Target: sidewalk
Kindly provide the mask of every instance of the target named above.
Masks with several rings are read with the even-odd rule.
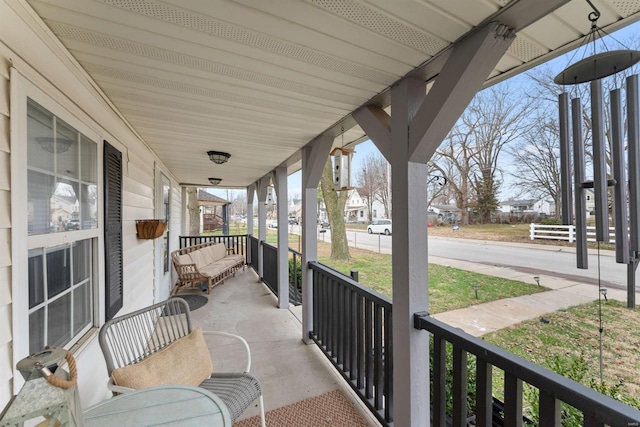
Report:
[[[598,288],[591,284],[585,284],[575,281],[540,275],[540,285],[551,289],[550,291],[510,298],[472,306],[465,308],[437,314],[432,317],[459,328],[474,336],[480,336],[516,324],[525,320],[536,318],[548,313],[593,301],[598,299]],[[430,262],[477,273],[535,284],[533,275],[516,271],[511,269],[451,259],[435,257],[430,257]],[[626,290],[608,288],[606,297],[626,302]],[[640,301],[640,291],[636,295],[636,301]]]
[[[538,318],[548,313],[597,300],[599,296],[597,285],[583,283],[578,279],[573,280],[540,274],[540,284],[551,291],[517,297],[509,298],[433,315],[434,318],[461,329],[474,336],[480,336],[531,319]],[[429,262],[432,263],[487,275],[535,284],[534,274],[518,271],[514,269],[429,255]],[[357,243],[357,233],[351,233],[355,230],[347,230],[347,236],[350,246],[381,253],[391,253],[391,248],[381,246]],[[626,302],[626,289],[607,287],[607,298]],[[503,242],[490,242],[494,244],[518,247],[530,247],[531,243]],[[558,251],[558,247],[550,245],[535,245],[538,250]],[[601,256],[615,257],[615,251],[601,250]],[[640,305],[640,287],[636,294],[636,302]],[[562,246],[563,251],[575,251],[575,248]],[[293,312],[300,318],[301,307]]]

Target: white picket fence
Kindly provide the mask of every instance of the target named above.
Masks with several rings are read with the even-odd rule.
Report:
[[[537,239],[558,240],[571,242],[575,241],[575,225],[543,225],[531,223],[530,226],[530,239],[533,240]],[[595,236],[596,236],[595,227],[593,226],[587,226],[587,241],[596,241]],[[615,243],[615,231],[613,227],[609,228],[610,243]]]

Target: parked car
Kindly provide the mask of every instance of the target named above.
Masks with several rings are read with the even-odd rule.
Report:
[[[389,219],[381,219],[379,220],[375,220],[370,224],[368,226],[366,231],[370,234],[374,234],[372,233],[379,234],[383,233],[386,235],[392,235],[392,221]]]
[[[70,219],[65,225],[65,231],[74,230],[79,230],[80,228],[80,224],[79,219]]]
[[[278,227],[278,223],[277,220],[271,220],[267,221],[267,227],[270,228],[276,228]]]
[[[322,229],[326,229],[330,228],[330,223],[326,220],[321,220],[320,222],[320,226]]]
[[[288,218],[288,222],[289,224],[293,224],[297,225],[299,222],[297,217],[295,216],[289,216]]]

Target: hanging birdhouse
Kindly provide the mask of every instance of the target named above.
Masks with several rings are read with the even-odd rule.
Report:
[[[333,169],[334,185],[335,191],[352,190],[350,174],[352,155],[354,150],[338,147],[333,150],[330,155],[334,157],[333,165],[334,165]]]
[[[272,205],[274,202],[273,187],[269,186],[268,188],[267,186],[267,192],[265,204],[268,205]]]

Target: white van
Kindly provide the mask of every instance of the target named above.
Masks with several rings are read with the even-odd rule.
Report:
[[[392,235],[392,221],[389,219],[381,219],[379,220],[374,220],[367,228],[367,232],[370,234],[374,233],[379,234],[383,233],[386,235]]]

